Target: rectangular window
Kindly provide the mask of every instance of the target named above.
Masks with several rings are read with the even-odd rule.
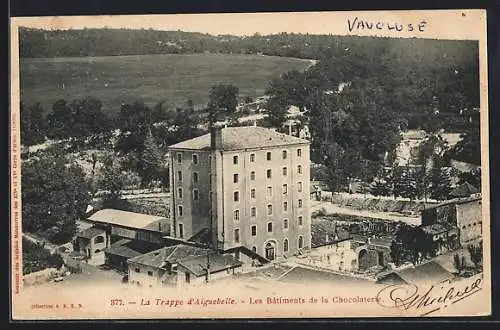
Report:
[[[284,229],[288,229],[288,219],[283,219],[283,227]]]
[[[303,216],[299,216],[298,219],[298,225],[301,226],[303,225]]]
[[[286,201],[284,202],[283,203],[283,211],[286,212],[288,211],[288,202]]]
[[[193,192],[193,200],[197,201],[198,199],[199,201],[199,193],[198,189],[194,189]]]
[[[268,206],[267,204],[267,209],[268,215],[272,215],[273,211],[272,209],[272,205],[270,203]]]
[[[297,172],[298,174],[302,174],[302,167],[303,166],[299,165],[297,167]]]
[[[298,202],[298,207],[301,208],[302,208],[303,205],[302,200],[303,199],[299,199]]]
[[[283,167],[282,170],[283,176],[287,176],[287,167]]]
[[[183,238],[184,235],[183,230],[183,224],[178,224],[179,233],[179,237],[182,238]]]
[[[212,164],[212,156],[209,155],[208,158],[208,163],[210,167]]]
[[[273,231],[273,226],[272,222],[269,222],[267,225],[267,232],[270,233]]]
[[[282,193],[286,195],[288,191],[287,190],[287,184],[283,184],[282,187]]]
[[[233,220],[235,221],[239,221],[240,217],[240,213],[239,210],[234,210],[233,215]]]
[[[239,243],[240,241],[240,233],[239,229],[234,229],[234,241],[235,243]]]
[[[238,202],[239,200],[239,193],[240,192],[236,191],[233,193],[233,198],[234,202]]]
[[[250,155],[250,162],[255,162],[255,154],[253,153],[251,154]]]
[[[193,164],[197,165],[198,163],[198,156],[197,154],[193,154],[192,156],[192,160]]]
[[[252,217],[256,217],[256,207],[251,207],[251,215]]]
[[[267,152],[266,157],[267,161],[271,161],[272,158],[271,153],[272,152]]]
[[[137,273],[140,273],[140,268],[136,268],[133,270]]]
[[[182,205],[178,205],[178,216],[182,217],[183,215],[183,207]]]
[[[287,158],[287,152],[288,151],[284,150],[282,152],[282,158],[285,159]]]
[[[180,171],[177,172],[177,177],[178,181],[182,181],[182,172]]]
[[[272,177],[272,170],[270,169],[268,169],[266,173],[268,179]]]
[[[211,187],[212,183],[212,174],[210,174],[209,177],[209,184]]]
[[[268,196],[272,196],[272,188],[273,187],[269,186],[267,188],[267,194]]]
[[[183,198],[183,189],[179,187],[178,190],[178,198],[181,199]]]
[[[153,276],[153,272],[151,271],[149,271],[147,272],[148,276]]]
[[[256,193],[255,189],[252,188],[251,190],[251,194],[250,194],[252,199],[255,199],[256,197]]]
[[[238,183],[239,179],[239,175],[237,174],[233,174],[233,183]]]
[[[181,154],[180,152],[176,154],[177,158],[177,161],[180,165],[182,162],[182,152]]]
[[[238,164],[238,156],[236,155],[234,156],[233,157],[233,164],[236,165]]]
[[[257,234],[257,227],[256,225],[252,225],[251,228],[251,236],[256,236]]]
[[[298,192],[302,192],[303,186],[302,187],[302,182],[298,182]]]
[[[297,149],[297,157],[301,157],[302,155],[302,150],[301,149]]]
[[[199,179],[199,176],[197,172],[193,172],[193,183],[197,183]]]
[[[255,173],[256,172],[252,171],[250,173],[250,180],[255,180]]]

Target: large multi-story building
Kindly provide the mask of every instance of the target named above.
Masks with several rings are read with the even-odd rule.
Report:
[[[213,128],[209,134],[178,143],[169,147],[171,162],[170,172],[171,202],[171,235],[179,238],[188,239],[203,230],[210,229],[212,246],[224,252],[242,246],[270,260],[283,256],[290,256],[304,249],[309,249],[311,241],[311,224],[309,202],[310,197],[309,148],[309,141],[261,127],[229,127],[227,128]]]

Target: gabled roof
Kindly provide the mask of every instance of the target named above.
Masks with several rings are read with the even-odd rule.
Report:
[[[408,268],[394,273],[398,276],[405,282],[409,284],[420,283],[438,283],[444,281],[453,277],[453,275],[444,269],[444,268],[434,261],[431,261],[424,264],[419,265],[415,267]]]
[[[240,150],[264,147],[275,147],[300,144],[307,144],[311,143],[307,140],[274,131],[274,130],[262,127],[248,126],[246,127],[233,127],[221,128],[222,143],[221,150]],[[209,150],[211,145],[211,138],[210,134],[205,134],[205,135],[184,141],[170,146],[171,149]]]
[[[93,226],[78,233],[77,232],[77,237],[80,237],[90,239],[96,236],[101,234],[105,234],[105,230],[102,229],[94,226]]]
[[[231,255],[222,255],[218,253],[211,253],[207,259],[206,255],[204,256],[200,256],[193,258],[179,261],[178,265],[185,268],[198,277],[205,275],[207,271],[206,269],[207,263],[209,264],[210,272],[213,273],[242,266],[242,262],[236,259]]]
[[[135,257],[129,260],[129,262],[150,266],[154,267],[159,268],[163,266],[165,262],[173,263],[177,263],[181,260],[188,258],[199,256],[205,256],[206,259],[207,249],[186,245],[179,244],[179,245],[164,247],[160,249]]]
[[[450,192],[450,196],[455,197],[468,197],[474,194],[479,193],[478,189],[467,182],[465,182],[454,189]]]
[[[164,217],[148,215],[144,214],[125,211],[114,209],[104,209],[94,213],[88,220],[94,222],[121,226],[136,229],[144,229],[164,233],[169,233],[170,227],[168,219]]]
[[[127,259],[136,257],[144,254],[150,252],[159,248],[158,244],[134,240],[125,239],[121,239],[110,246],[110,247],[103,249],[105,253],[122,257],[127,258]]]

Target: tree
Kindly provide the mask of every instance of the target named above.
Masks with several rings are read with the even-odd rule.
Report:
[[[430,197],[437,200],[445,200],[449,198],[449,194],[451,191],[451,178],[449,174],[442,168],[438,165],[431,170],[431,192]]]
[[[375,179],[373,183],[372,184],[371,190],[371,194],[375,196],[389,196],[392,194],[392,190],[389,182],[383,179]]]
[[[401,244],[397,243],[394,239],[391,243],[390,250],[390,255],[392,260],[396,266],[398,266],[402,263],[403,259],[403,250]]]
[[[103,167],[101,171],[100,175],[97,181],[98,186],[100,190],[104,191],[103,200],[103,207],[116,207],[121,199],[121,195],[125,184],[125,177],[122,173],[120,167],[117,165],[112,156],[107,156],[103,161]]]
[[[141,157],[141,169],[140,173],[142,181],[142,185],[145,186],[155,179],[158,179],[159,177],[160,170],[162,166],[162,156],[156,144],[152,135],[151,131],[149,131],[146,136],[144,141],[144,145]]]
[[[268,115],[268,121],[271,127],[281,128],[286,119],[287,109],[287,102],[280,98],[275,96],[271,96],[267,101],[266,108]]]
[[[58,270],[64,263],[62,257],[56,253],[53,254],[43,246],[43,243],[35,243],[23,237],[22,241],[23,247],[22,251],[23,257],[23,275],[39,271],[50,267],[54,267]]]
[[[23,218],[23,229],[29,232],[36,232],[57,243],[65,243],[71,240],[77,229],[76,220],[81,218],[85,213],[87,206],[91,199],[90,186],[81,167],[75,164],[69,163],[63,156],[55,154],[48,154],[36,159],[32,159],[22,163],[23,174],[22,178]]]
[[[39,102],[30,107],[26,107],[22,102],[20,108],[21,132],[21,143],[24,145],[32,145],[44,142],[45,138],[45,119],[43,114],[44,110]]]
[[[236,112],[236,108],[238,103],[238,96],[239,90],[236,86],[232,85],[219,84],[212,86],[209,92],[209,102],[208,107],[217,111],[223,111],[228,114],[232,114]]]

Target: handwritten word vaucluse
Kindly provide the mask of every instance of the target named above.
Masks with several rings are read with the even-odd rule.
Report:
[[[370,30],[378,30],[395,31],[399,32],[403,31],[412,32],[424,32],[425,27],[427,23],[425,20],[422,20],[416,24],[412,23],[404,24],[396,22],[374,21],[363,20],[357,17],[353,19],[349,19],[347,20],[349,32],[355,31]]]

